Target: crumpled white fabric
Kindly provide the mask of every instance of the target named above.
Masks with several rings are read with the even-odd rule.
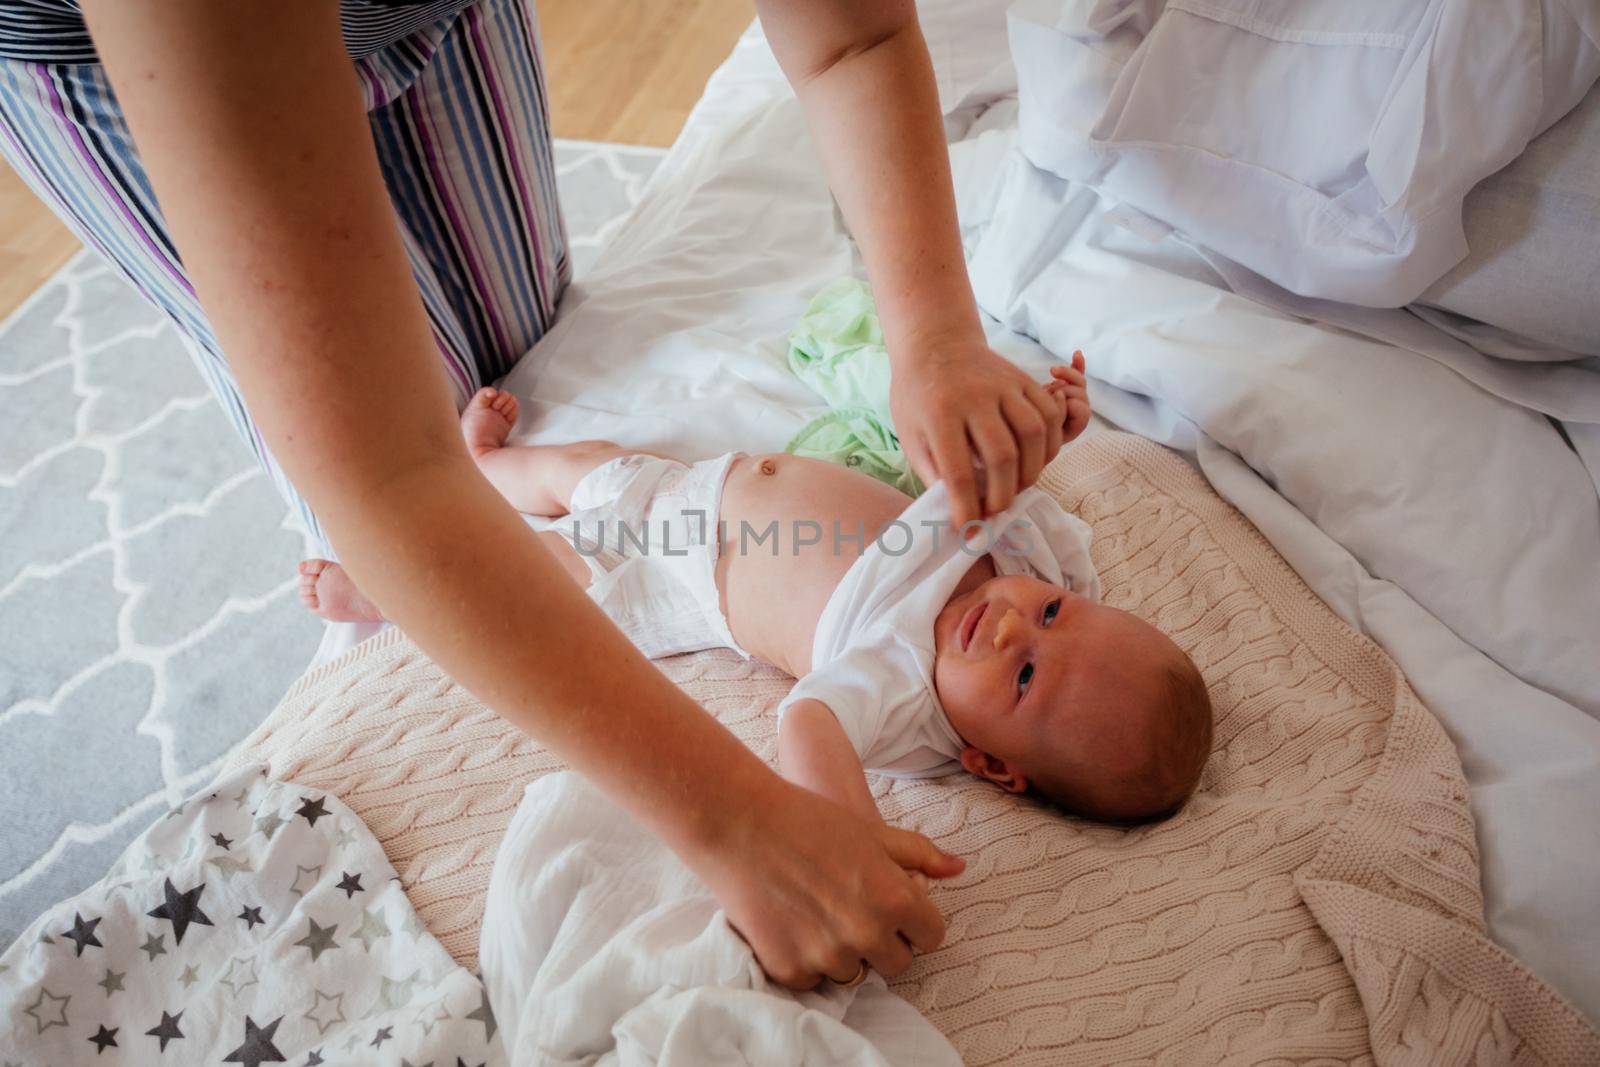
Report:
[[[888,1064],[959,1065],[957,1053],[936,1029],[874,974],[854,991],[831,986],[798,995],[769,982],[709,891],[660,840],[573,772],[561,772],[530,785],[496,856],[481,933],[480,964],[510,1061],[517,1064],[716,1065]]]
[[[1407,0],[1023,0],[1010,9],[1010,35],[1020,91],[1022,144],[1035,165],[1129,203],[1295,294],[1377,307],[1397,307],[1413,301],[1467,254],[1461,204],[1474,185],[1516,159],[1531,140],[1577,105],[1600,75],[1600,6],[1589,0],[1506,0],[1490,3]]]

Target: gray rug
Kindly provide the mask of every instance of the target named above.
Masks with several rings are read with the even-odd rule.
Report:
[[[222,415],[170,326],[94,256],[83,252],[0,327],[0,813],[0,945],[6,945],[40,910],[97,880],[129,841],[170,806],[211,778],[226,753],[269,712],[318,647],[322,624],[299,608],[292,573],[304,550],[285,507]],[[578,277],[631,208],[663,151],[577,142],[557,142],[558,178]]]

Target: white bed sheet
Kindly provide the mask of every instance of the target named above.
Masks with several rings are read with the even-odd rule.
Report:
[[[515,439],[532,444],[598,437],[701,459],[732,449],[777,450],[822,407],[784,365],[784,338],[812,294],[838,275],[861,271],[810,149],[800,111],[754,26],[710,83],[681,138],[655,175],[629,223],[563,301],[557,325],[502,383],[524,402]],[[1600,724],[1570,704],[1520,680],[1442,624],[1402,584],[1377,580],[1327,530],[1337,515],[1315,524],[1245,462],[1198,430],[1181,405],[1163,400],[1157,379],[1132,392],[1097,380],[1091,387],[1101,415],[1183,451],[1262,531],[1330,606],[1392,654],[1460,746],[1479,826],[1490,933],[1596,1019],[1600,1011],[1600,853]],[[924,18],[935,58],[961,56],[960,71],[939,70],[947,109],[966,99],[967,113],[946,123],[982,145],[961,150],[957,163],[958,192],[974,239],[981,237],[986,195],[1004,160],[1011,109],[995,106],[969,126],[985,84],[1005,85],[991,74],[1005,55],[979,55],[935,34],[962,19]],[[995,347],[1040,374],[1055,358],[1037,343],[993,323]],[[1212,337],[1245,350],[1254,342],[1253,316],[1222,305],[1220,288]],[[1217,277],[1205,263],[1173,260],[1164,266],[1189,279]],[[1139,328],[1156,337],[1173,324],[1154,301]],[[1394,456],[1395,463],[1450,463],[1450,456]],[[973,35],[986,48],[1003,47],[1003,35]],[[1279,331],[1294,321],[1261,309]],[[1302,343],[1315,347],[1318,328],[1307,324]],[[1395,359],[1421,358],[1396,348]],[[329,648],[359,636],[347,632]]]

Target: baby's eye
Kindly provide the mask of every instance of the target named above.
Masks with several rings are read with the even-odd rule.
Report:
[[[1043,614],[1043,624],[1048,626],[1059,613],[1061,601],[1058,599],[1050,602],[1045,606]]]
[[[1018,676],[1018,697],[1025,695],[1034,672],[1034,667],[1031,662],[1024,665],[1020,670]]]

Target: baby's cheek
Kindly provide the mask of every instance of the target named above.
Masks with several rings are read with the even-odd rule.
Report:
[[[935,686],[948,716],[953,720],[969,721],[982,714],[988,701],[983,680],[966,664],[955,662],[948,664],[942,672],[936,663],[935,676]]]

